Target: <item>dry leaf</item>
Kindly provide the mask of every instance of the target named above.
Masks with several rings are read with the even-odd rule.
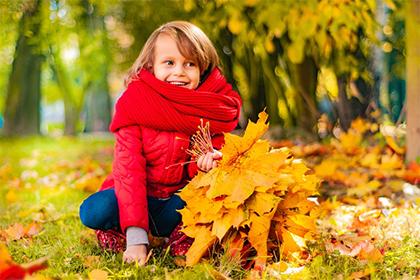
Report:
[[[108,279],[108,272],[100,269],[94,269],[88,273],[88,276],[89,280],[104,280]]]
[[[313,235],[315,215],[309,215],[316,204],[307,200],[308,196],[315,194],[319,181],[314,175],[306,175],[309,169],[302,161],[293,159],[290,150],[286,148],[276,149],[271,149],[268,141],[259,139],[269,127],[266,123],[268,115],[262,111],[256,124],[250,121],[242,137],[229,134],[225,135],[225,144],[221,150],[223,157],[218,166],[207,173],[200,173],[181,191],[180,196],[186,203],[186,207],[180,211],[184,227],[182,232],[195,239],[187,255],[187,265],[192,265],[198,262],[202,256],[215,241],[221,242],[225,249],[230,246],[224,246],[223,242],[232,242],[226,236],[240,237],[242,241],[234,241],[242,246],[247,239],[257,252],[254,267],[263,267],[269,257],[268,246],[268,237],[272,228],[280,236],[284,231],[288,231],[283,218],[292,215],[301,215],[295,217],[296,222],[291,228],[300,235],[300,240]],[[293,246],[285,245],[291,247],[286,251],[299,251],[304,244]],[[282,206],[278,203],[285,201]],[[287,208],[289,201],[291,205]]]

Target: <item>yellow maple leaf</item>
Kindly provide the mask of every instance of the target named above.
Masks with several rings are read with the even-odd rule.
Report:
[[[212,228],[212,235],[213,235],[217,236],[219,240],[223,240],[222,239],[225,235],[231,226],[231,216],[227,213],[228,214],[224,214],[221,218],[216,218],[213,223]]]
[[[239,206],[239,207],[232,209],[228,209],[228,214],[231,218],[230,222],[233,227],[237,229],[238,229],[245,220],[248,219],[247,215],[244,210],[244,208],[243,206]]]
[[[207,226],[200,226],[197,231],[195,235],[195,239],[193,243],[189,249],[186,255],[186,265],[189,266],[196,264],[200,259],[202,256],[208,249],[216,240],[216,236],[212,236],[211,232]]]
[[[360,161],[361,166],[366,167],[372,168],[376,168],[380,165],[378,164],[379,160],[379,156],[378,151],[375,150],[364,155],[362,159]]]
[[[268,141],[260,139],[268,127],[267,121],[268,115],[262,111],[256,123],[249,122],[243,137],[229,134],[225,134],[225,144],[221,150],[223,157],[218,166],[207,173],[200,172],[180,193],[180,197],[186,202],[186,207],[180,211],[184,227],[182,231],[187,235],[195,239],[187,254],[186,265],[192,265],[198,262],[211,245],[218,241],[226,248],[223,243],[230,241],[229,235],[242,240],[236,242],[243,245],[246,239],[257,252],[256,264],[264,265],[268,257],[268,235],[272,233],[279,239],[286,226],[290,227],[289,235],[293,239],[312,237],[315,230],[314,221],[317,215],[311,215],[311,211],[316,207],[315,203],[307,200],[308,196],[315,194],[320,180],[314,175],[307,175],[308,169],[302,160],[294,160],[289,148],[271,149]],[[293,243],[288,250],[291,251]]]
[[[315,171],[318,176],[325,178],[331,177],[335,174],[338,167],[338,162],[334,161],[329,158],[327,158],[321,162],[321,164],[316,165],[314,168]]]
[[[259,263],[265,263],[265,261],[268,256],[267,247],[267,240],[270,227],[271,223],[271,219],[274,213],[274,211],[267,214],[261,216],[255,215],[257,214],[252,214],[250,218],[251,221],[250,228],[248,235],[248,239],[251,244],[257,252],[257,258],[259,261]]]
[[[269,193],[263,193],[257,192],[256,194],[252,196],[247,204],[247,207],[255,212],[259,215],[261,216],[265,214],[269,213],[276,209],[277,205],[281,199],[281,198],[273,194]]]
[[[100,269],[94,269],[88,273],[89,280],[104,280],[108,279],[108,272]]]
[[[284,254],[288,254],[293,252],[297,252],[301,250],[301,246],[298,245],[296,235],[286,230],[284,230],[281,235],[282,239],[282,246],[283,252]]]
[[[347,133],[343,133],[339,135],[340,147],[347,153],[352,154],[359,150],[362,140],[362,134],[357,131],[353,130],[349,130]]]
[[[349,189],[347,193],[349,195],[355,195],[361,197],[365,196],[367,194],[372,192],[376,190],[383,185],[382,184],[380,181],[376,180],[373,180],[366,183],[363,183],[354,188]]]
[[[230,165],[236,161],[244,153],[251,148],[268,129],[268,124],[266,124],[268,118],[268,114],[264,112],[260,112],[258,116],[259,118],[257,123],[249,122],[244,133],[243,138],[232,134],[225,134],[225,145],[221,150],[223,157],[220,163],[221,166],[226,165]]]
[[[358,132],[358,133],[362,134],[370,129],[371,125],[370,123],[360,117],[352,121],[351,126],[351,128]]]

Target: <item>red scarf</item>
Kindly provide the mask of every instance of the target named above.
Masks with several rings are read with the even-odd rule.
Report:
[[[241,104],[240,96],[232,88],[232,87],[217,68],[211,72],[209,76],[196,90],[192,90],[170,84],[159,80],[152,74],[143,68],[139,74],[139,79],[133,80],[128,86],[126,90],[118,100],[115,107],[115,113],[109,129],[113,132],[124,126],[139,125],[165,131],[179,131],[191,135],[196,132],[202,118],[205,124],[209,120],[212,134],[231,131],[235,128],[238,122]]]

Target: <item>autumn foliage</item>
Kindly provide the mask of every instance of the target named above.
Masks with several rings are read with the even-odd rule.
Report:
[[[22,265],[15,263],[12,259],[8,252],[6,247],[4,245],[0,245],[0,279],[24,279],[26,275],[30,275],[35,272],[47,268],[46,262],[46,258],[42,258],[34,262]]]
[[[223,157],[218,166],[207,173],[200,172],[180,193],[181,198],[186,202],[186,207],[180,211],[184,227],[183,232],[187,235],[194,238],[194,242],[188,252],[186,261],[187,265],[195,265],[209,249],[213,245],[217,244],[232,256],[247,257],[254,257],[256,267],[263,267],[276,251],[286,255],[301,251],[305,241],[312,238],[315,233],[315,221],[317,214],[316,203],[307,199],[312,195],[316,194],[319,181],[315,175],[308,174],[309,170],[301,160],[294,159],[288,148],[272,149],[268,141],[260,139],[268,128],[267,120],[268,115],[262,111],[256,124],[250,121],[242,137],[231,134],[225,134],[225,144],[222,149]]]

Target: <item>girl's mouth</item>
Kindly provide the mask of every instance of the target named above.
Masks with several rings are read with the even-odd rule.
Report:
[[[173,84],[171,85],[181,86],[185,86],[189,83],[177,81],[170,81],[167,83]]]

